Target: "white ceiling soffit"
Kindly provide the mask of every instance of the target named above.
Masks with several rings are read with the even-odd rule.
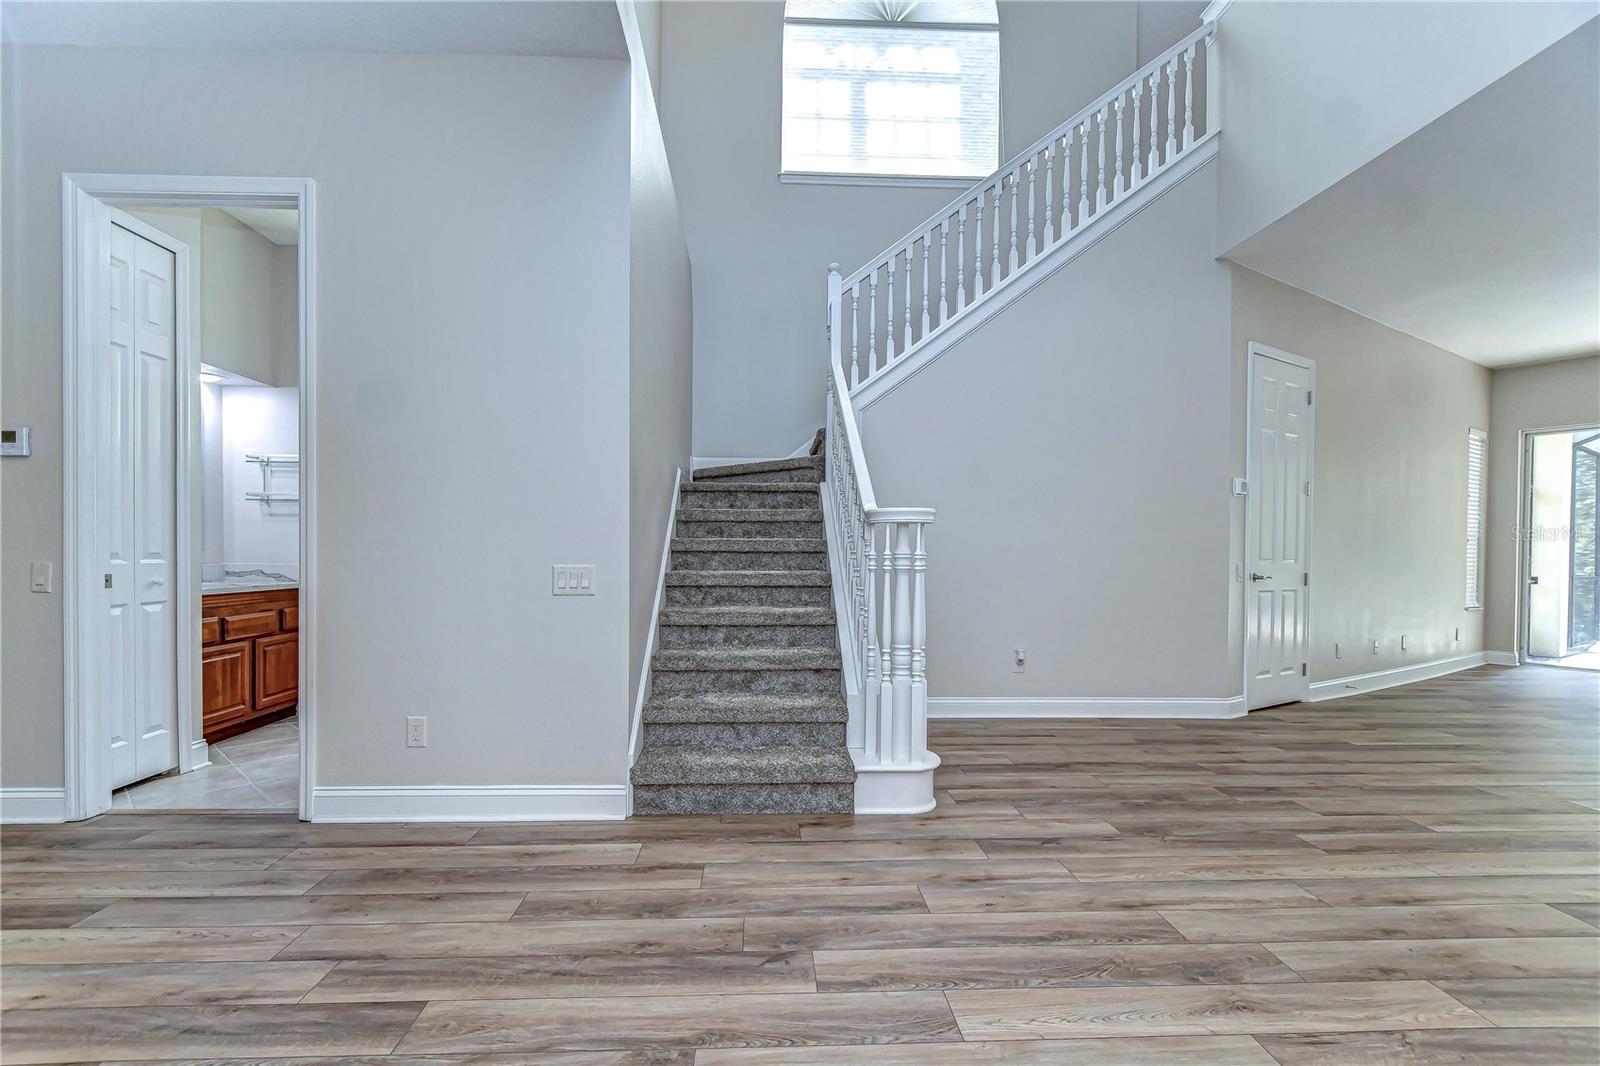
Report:
[[[252,229],[272,243],[278,245],[295,246],[298,242],[299,212],[293,209],[274,208],[226,207],[221,210]]]
[[[122,0],[118,2],[37,2],[33,0],[8,0],[0,6],[0,31],[7,42],[71,46],[249,50],[342,51],[375,53],[498,54],[624,59],[628,57],[615,4],[574,0],[244,0],[237,2],[169,2],[165,0]]]
[[[1318,196],[1242,243],[1227,258],[1489,367],[1530,363],[1600,350],[1600,40],[1600,20],[1592,20]]]

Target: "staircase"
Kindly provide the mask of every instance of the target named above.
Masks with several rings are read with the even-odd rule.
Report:
[[[824,462],[820,457],[749,463],[703,469],[682,485],[652,663],[650,695],[642,713],[643,746],[632,770],[634,814],[850,813],[854,808],[854,766],[846,745],[847,711],[819,489]]]

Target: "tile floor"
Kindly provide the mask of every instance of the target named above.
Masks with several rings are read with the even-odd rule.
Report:
[[[298,775],[298,743],[297,722],[291,718],[256,729],[210,746],[211,765],[183,775],[174,773],[144,781],[114,792],[112,808],[126,810],[220,809],[295,810],[297,805]]]

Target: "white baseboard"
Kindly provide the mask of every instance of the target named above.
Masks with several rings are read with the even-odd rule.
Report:
[[[762,456],[691,456],[691,471],[699,470],[707,467],[762,462],[770,462],[782,459],[802,458],[808,455],[815,438],[811,437],[799,446],[783,456],[766,455]]]
[[[1486,651],[1484,655],[1486,664],[1490,665],[1513,666],[1519,665],[1516,654],[1512,652],[1498,651]]]
[[[65,788],[0,788],[0,823],[14,824],[35,823],[58,823],[65,821],[66,809]]]
[[[313,794],[313,822],[511,821],[590,820],[619,820],[626,817],[627,790],[624,784],[588,786],[427,786],[403,787],[315,787]]]
[[[928,715],[930,719],[997,718],[1139,718],[1222,719],[1242,717],[1247,713],[1243,695],[1229,698],[1195,698],[1139,699],[1059,697],[1029,698],[978,697],[974,698],[928,698]]]
[[[1428,661],[1411,665],[1316,682],[1309,686],[1308,701],[1316,702],[1364,693],[1436,678],[1483,665],[1491,661],[1487,656],[1505,654],[1477,652],[1465,655]]]

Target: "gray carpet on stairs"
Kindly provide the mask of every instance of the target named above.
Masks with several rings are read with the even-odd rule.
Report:
[[[652,685],[643,716],[643,746],[632,771],[635,814],[727,814],[848,813],[853,810],[854,770],[846,745],[847,715],[818,485],[823,474],[820,456],[748,463],[704,469],[683,485],[652,666]]]

